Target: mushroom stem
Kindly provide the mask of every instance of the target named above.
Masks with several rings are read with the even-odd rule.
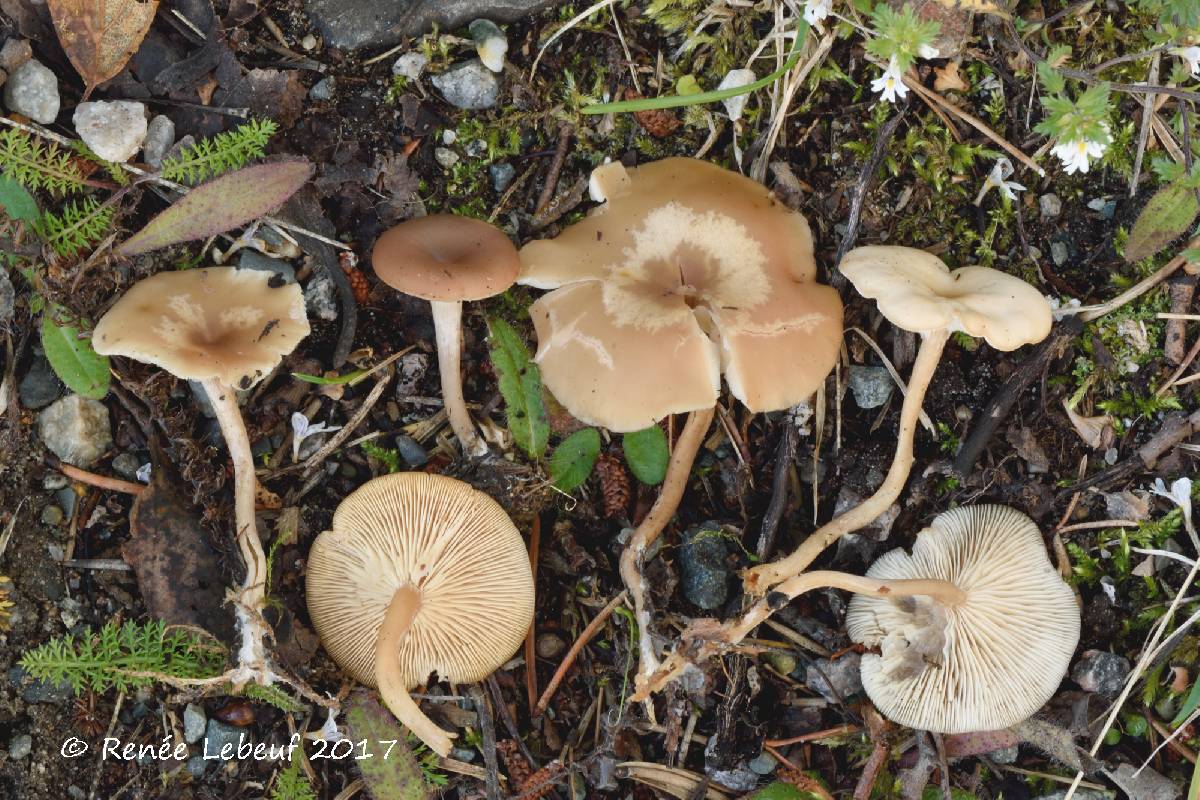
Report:
[[[914,438],[923,401],[950,333],[947,328],[925,333],[915,361],[901,410],[896,453],[884,481],[872,496],[814,531],[798,548],[785,558],[752,568],[743,573],[744,589],[750,595],[764,595],[771,587],[803,571],[829,546],[845,534],[868,525],[888,509],[902,491],[912,468]]]
[[[239,666],[235,673],[235,687],[253,680],[268,686],[272,681],[264,640],[269,632],[260,612],[265,599],[266,559],[257,531],[255,517],[256,479],[251,445],[233,388],[216,379],[207,379],[201,382],[213,409],[231,458],[234,476],[235,519],[238,546],[246,571],[235,609],[242,639],[238,654]]]
[[[645,599],[647,589],[643,569],[646,550],[658,537],[677,509],[684,493],[693,463],[714,415],[715,406],[691,412],[675,445],[659,495],[651,509],[633,533],[621,556],[620,571],[623,580],[634,602],[635,618],[641,633],[639,637],[640,657],[638,681],[652,675],[658,667],[658,660],[654,650],[651,632],[651,614]]]
[[[451,427],[458,438],[464,454],[471,457],[480,457],[488,452],[488,446],[477,433],[466,406],[462,388],[461,373],[462,329],[462,303],[457,301],[435,301],[431,302],[444,407]]]
[[[398,656],[400,646],[421,606],[421,592],[414,587],[406,585],[396,590],[386,612],[378,632],[375,650],[375,678],[381,697],[397,719],[438,755],[446,757],[451,749],[451,740],[455,735],[443,730],[424,714],[409,694]]]

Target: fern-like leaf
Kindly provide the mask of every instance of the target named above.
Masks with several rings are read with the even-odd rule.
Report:
[[[80,190],[84,185],[85,179],[72,154],[63,150],[56,143],[45,143],[18,129],[8,129],[0,132],[0,173],[17,182],[29,190],[44,189],[60,195]]]
[[[59,255],[65,258],[71,258],[100,239],[111,229],[115,212],[115,206],[106,206],[92,196],[81,200],[68,203],[60,214],[45,213],[39,222],[36,229],[44,241]]]
[[[279,775],[271,795],[271,800],[317,800],[317,796],[302,770],[300,759],[293,759],[286,768]]]
[[[243,690],[245,696],[274,706],[285,712],[294,713],[303,711],[303,705],[285,692],[276,686],[266,686],[252,683],[246,685]]]
[[[164,161],[160,173],[164,179],[193,184],[245,166],[251,159],[261,157],[271,136],[277,131],[278,127],[275,121],[254,119],[236,129],[201,141],[177,155]]]
[[[205,635],[194,630],[175,627],[168,628],[164,622],[157,620],[145,623],[127,622],[120,626],[110,621],[96,633],[89,629],[78,638],[72,635],[58,638],[25,653],[19,663],[33,677],[58,684],[66,680],[77,694],[86,689],[102,693],[114,687],[121,691],[151,686],[158,675],[181,679],[213,677],[219,673],[225,661],[224,651]]]

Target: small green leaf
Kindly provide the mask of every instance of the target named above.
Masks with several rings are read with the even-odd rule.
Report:
[[[37,221],[39,213],[35,200],[25,188],[15,181],[4,175],[0,175],[0,209],[9,217],[15,220],[33,223]]]
[[[1194,192],[1176,185],[1170,185],[1158,191],[1145,206],[1130,232],[1125,249],[1125,261],[1133,263],[1154,255],[1172,241],[1185,233],[1200,211]]]
[[[371,797],[381,800],[387,798],[397,800],[426,800],[430,793],[420,766],[406,742],[406,729],[378,702],[373,693],[360,689],[351,694],[345,713],[345,720],[352,741],[367,740],[368,752],[374,757],[356,760]]]
[[[669,450],[665,434],[657,424],[645,429],[625,434],[623,438],[623,449],[626,461],[636,478],[643,483],[651,486],[659,484],[664,480],[669,460]]]
[[[1191,688],[1176,717],[1172,720],[1171,725],[1174,729],[1182,725],[1196,710],[1200,705],[1200,679],[1197,679]]]
[[[559,490],[569,493],[583,484],[591,473],[600,451],[600,436],[596,429],[588,428],[577,432],[568,437],[557,447],[551,457],[549,467],[551,480]]]
[[[62,316],[62,309],[53,308],[42,318],[41,341],[47,359],[56,374],[71,391],[86,397],[99,400],[107,394],[110,382],[109,361],[107,357],[101,356],[94,351],[89,338],[80,338],[78,329],[68,324],[55,322],[54,316]]]
[[[694,75],[690,74],[685,74],[676,81],[676,93],[682,96],[699,94],[703,91]]]
[[[549,426],[547,413],[541,397],[541,378],[537,365],[533,363],[526,345],[510,324],[494,317],[488,321],[490,333],[490,358],[497,375],[499,387],[505,402],[508,427],[516,444],[531,458],[538,459],[544,455],[549,439]]]
[[[365,369],[357,369],[342,375],[331,377],[318,376],[295,372],[291,373],[294,378],[307,383],[319,385],[337,385],[349,383],[366,374],[369,371]]]

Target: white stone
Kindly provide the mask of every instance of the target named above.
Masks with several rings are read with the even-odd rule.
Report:
[[[727,73],[717,88],[721,90],[742,87],[754,82],[757,78],[753,70],[747,69],[735,69]],[[741,119],[749,93],[745,93],[724,99],[723,104],[731,120],[736,122]]]
[[[57,401],[39,414],[39,431],[46,446],[62,461],[83,468],[91,467],[112,444],[109,416],[107,407],[101,402],[75,394],[71,394]]]
[[[4,86],[4,101],[9,110],[22,114],[42,124],[51,124],[56,120],[60,107],[59,91],[56,77],[52,71],[37,61],[31,59],[23,64],[10,74]]]
[[[157,115],[149,121],[143,145],[143,159],[147,164],[156,169],[160,168],[164,157],[174,143],[175,133],[175,126],[172,120],[164,115]]]
[[[428,58],[420,52],[409,52],[399,57],[392,66],[392,74],[403,77],[409,80],[416,80],[420,77],[428,63]]]
[[[93,152],[102,159],[116,163],[125,163],[140,150],[147,135],[148,127],[145,107],[141,102],[127,101],[98,101],[78,104],[72,119],[77,133]]]
[[[508,42],[504,33],[499,27],[489,20],[483,19],[477,19],[469,25],[469,30],[476,44],[477,53],[482,63],[490,70],[497,73],[502,71],[508,47]]]

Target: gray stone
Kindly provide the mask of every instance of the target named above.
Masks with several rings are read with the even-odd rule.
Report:
[[[505,191],[511,183],[515,176],[516,169],[513,165],[506,163],[497,163],[489,166],[489,174],[495,191],[499,193]]]
[[[775,758],[768,753],[763,752],[748,763],[749,769],[759,775],[769,775],[775,770],[778,764]]]
[[[185,708],[183,716],[184,737],[187,743],[193,744],[199,741],[206,731],[207,720],[203,708],[193,703],[189,703]]]
[[[209,720],[206,729],[204,737],[204,752],[211,756],[218,755],[226,744],[230,744],[235,752],[244,730],[224,723],[217,720]]]
[[[987,754],[988,758],[996,763],[1003,764],[1011,764],[1015,763],[1019,755],[1019,744],[1015,744],[1010,746],[992,751]]]
[[[15,309],[15,290],[6,270],[0,269],[0,325],[7,324],[12,317]]]
[[[74,394],[58,400],[39,414],[39,431],[46,446],[64,462],[86,469],[94,464],[112,444],[110,424],[107,407],[101,402]]]
[[[400,359],[396,384],[396,398],[403,399],[415,393],[428,368],[429,362],[429,356],[423,353],[408,353]]]
[[[1058,218],[1061,214],[1062,210],[1062,204],[1060,199],[1055,193],[1047,193],[1039,197],[1040,218],[1044,222]]]
[[[1114,217],[1116,209],[1116,201],[1112,199],[1096,198],[1087,203],[1087,207],[1092,210],[1099,213],[1104,220],[1110,220]]]
[[[434,153],[435,159],[444,169],[449,169],[456,165],[460,159],[457,153],[453,150],[443,147],[436,147]]]
[[[808,688],[817,692],[831,703],[846,701],[863,691],[860,672],[861,654],[851,652],[840,657],[836,660],[820,659],[808,667],[805,681]]]
[[[56,492],[55,496],[60,508],[62,508],[65,515],[69,517],[73,515],[78,500],[78,496],[72,488],[64,487]]]
[[[171,145],[163,159],[165,161],[176,158],[186,150],[195,146],[196,142],[195,137],[190,134],[188,134]]]
[[[736,793],[743,794],[753,791],[758,785],[760,777],[757,773],[743,766],[739,766],[732,769],[715,769],[706,771],[712,781],[731,790]],[[715,741],[715,736],[709,741]]]
[[[137,473],[144,462],[138,456],[131,452],[122,452],[115,457],[112,462],[112,467],[113,471],[122,478],[129,481],[133,481],[137,479]]]
[[[239,253],[238,267],[247,269],[275,273],[287,284],[292,284],[296,283],[295,271],[293,266],[287,262],[267,256],[253,249],[242,249]]]
[[[147,134],[148,128],[145,104],[133,101],[97,101],[78,104],[72,118],[76,132],[94,153],[104,160],[116,163],[124,163],[134,156],[141,148]]]
[[[345,49],[396,44],[404,36],[418,36],[437,26],[444,31],[460,27],[481,15],[500,23],[512,22],[522,17],[556,5],[558,0],[395,0],[385,3],[374,0],[305,0],[304,5],[310,19],[329,46]]]
[[[536,640],[536,652],[539,658],[552,659],[562,654],[566,648],[566,645],[562,638],[550,633],[541,633]]]
[[[413,51],[402,55],[393,63],[392,70],[392,75],[403,77],[410,81],[419,79],[428,63],[428,58],[421,52]]]
[[[1071,677],[1084,691],[1107,695],[1114,695],[1120,692],[1131,669],[1130,661],[1123,657],[1106,651],[1089,650],[1084,653],[1071,672]]]
[[[208,765],[215,762],[205,760],[202,755],[195,755],[188,759],[186,766],[187,771],[195,778],[199,778],[203,777]]]
[[[469,26],[469,31],[476,44],[476,51],[482,63],[490,70],[497,73],[502,71],[508,47],[507,37],[501,28],[489,19],[476,19]]]
[[[8,751],[9,757],[14,760],[19,760],[24,758],[30,754],[32,749],[32,737],[27,734],[21,734],[16,736],[11,740]]]
[[[476,758],[477,752],[474,748],[466,746],[456,746],[451,748],[451,757],[458,760],[470,763]]]
[[[143,157],[146,163],[156,169],[160,168],[163,160],[174,143],[175,133],[175,126],[173,121],[165,115],[155,115],[148,124],[146,134],[143,144]]]
[[[16,686],[21,686],[21,696],[25,703],[30,704],[36,703],[57,704],[65,703],[74,697],[74,692],[69,682],[65,680],[57,685],[45,680],[30,680],[28,673],[18,666],[10,670],[8,674],[11,685]]]
[[[4,101],[9,110],[22,114],[42,124],[51,124],[56,120],[60,107],[60,100],[57,80],[53,72],[36,60],[30,59],[10,74],[4,86]]]
[[[65,516],[61,508],[57,505],[52,504],[44,507],[40,519],[43,524],[51,526],[61,525],[64,520]]]
[[[1090,789],[1081,787],[1075,791],[1074,798],[1081,800],[1112,800],[1115,796],[1115,792]],[[1066,789],[1039,796],[1033,800],[1065,800],[1067,793]]]
[[[1121,763],[1113,772],[1105,771],[1115,784],[1128,795],[1129,800],[1176,800],[1183,795],[1183,787],[1148,767],[1139,769],[1127,763]]]
[[[309,98],[314,101],[327,101],[332,99],[337,85],[336,80],[333,76],[329,76],[316,83],[309,91]]]
[[[28,371],[19,385],[18,393],[21,404],[27,408],[35,410],[43,408],[53,402],[62,394],[64,387],[46,359],[39,355],[32,362]]]
[[[1058,241],[1051,242],[1051,257],[1056,266],[1063,266],[1069,257],[1069,251],[1067,246],[1064,242]]]
[[[498,103],[500,86],[498,78],[477,59],[454,66],[443,73],[432,77],[431,82],[440,91],[447,102],[458,108],[466,110],[479,110],[493,107]]]
[[[403,434],[398,434],[395,439],[398,452],[406,464],[411,468],[417,468],[423,466],[428,460],[428,453],[422,445],[410,436]]]
[[[322,276],[312,279],[304,290],[307,311],[312,316],[325,321],[335,321],[338,317],[338,306],[336,296],[336,289],[331,279]]]
[[[7,73],[12,73],[33,57],[30,43],[26,40],[15,38],[9,38],[0,49],[0,69]]]
[[[862,409],[872,409],[880,407],[886,403],[890,397],[895,384],[886,368],[879,366],[851,365],[848,372],[848,384],[858,406]]]
[[[708,610],[719,608],[727,601],[730,571],[727,561],[729,553],[729,543],[720,525],[715,522],[707,522],[684,533],[680,550],[679,563],[683,593],[688,600],[701,608]]]

